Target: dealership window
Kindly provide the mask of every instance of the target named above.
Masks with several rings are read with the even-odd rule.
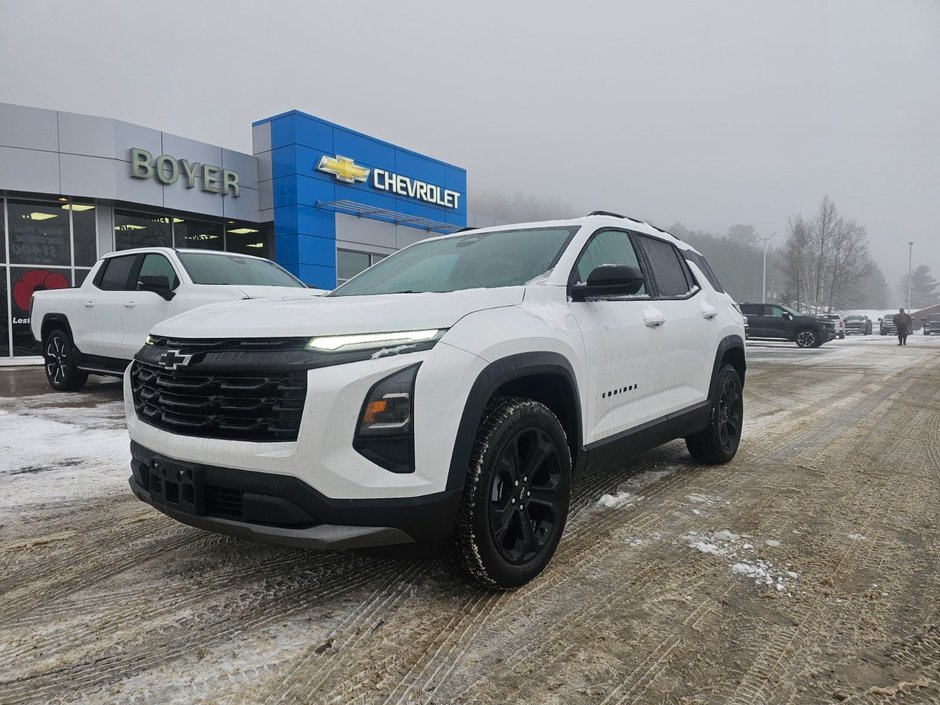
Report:
[[[56,266],[72,266],[71,240],[69,211],[62,208],[62,203],[55,201],[39,201],[7,199],[7,210],[10,257],[10,264],[22,264]]]
[[[31,356],[39,354],[39,349],[32,337],[29,316],[29,301],[33,293],[37,291],[67,288],[71,285],[71,270],[67,268],[50,268],[36,266],[32,267],[10,267],[11,298],[10,305],[12,317],[12,339],[14,356]]]
[[[6,267],[0,267],[0,358],[9,356],[10,349],[9,308],[7,294],[7,284]]]
[[[361,252],[348,250],[337,249],[337,287],[387,256],[383,254]]]
[[[186,218],[173,218],[173,229],[175,248],[192,248],[224,251],[224,244],[223,227],[220,221],[211,222]]]
[[[180,219],[160,215],[139,213],[115,209],[114,217],[115,250],[121,250],[142,247],[172,247],[172,231],[173,221]]]
[[[69,210],[71,214],[74,251],[74,266],[79,267],[90,267],[94,265],[97,259],[97,212],[95,204],[72,200],[68,203],[64,204],[60,207]]]
[[[251,255],[273,259],[273,248],[271,247],[273,223],[262,224],[241,222],[228,220],[225,227],[225,236],[226,250],[233,253]]]

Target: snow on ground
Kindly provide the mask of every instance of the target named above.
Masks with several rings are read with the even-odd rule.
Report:
[[[624,491],[613,494],[605,494],[598,500],[598,504],[604,507],[611,508],[621,507],[635,504],[644,498],[628,492]]]
[[[779,592],[788,591],[788,581],[798,580],[799,575],[787,567],[783,569],[777,567],[769,560],[755,556],[753,543],[747,542],[737,544],[741,539],[747,537],[725,529],[712,532],[688,532],[680,538],[689,548],[701,553],[721,558],[725,558],[735,561],[729,564],[730,573],[754,580],[755,585],[771,588]],[[764,545],[773,548],[780,547],[780,541],[769,539],[764,541]],[[787,596],[793,596],[790,591]]]
[[[121,402],[109,402],[89,407],[72,407],[45,402],[42,408],[32,408],[32,402],[59,395],[17,399],[0,398],[0,512],[4,513],[50,503],[103,494],[124,487],[129,473],[129,443],[123,420],[114,419],[122,408]]]

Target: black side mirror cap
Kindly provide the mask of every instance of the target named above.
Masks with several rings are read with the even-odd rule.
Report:
[[[573,301],[583,301],[588,298],[608,296],[628,296],[637,294],[645,284],[645,279],[641,270],[636,267],[625,265],[604,264],[597,267],[589,274],[587,282],[583,284],[573,284],[569,290]]]

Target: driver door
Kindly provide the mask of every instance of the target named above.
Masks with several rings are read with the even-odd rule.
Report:
[[[585,367],[590,383],[586,394],[584,440],[587,444],[604,439],[662,415],[663,411],[658,397],[662,390],[657,386],[654,355],[657,316],[644,286],[636,295],[598,298],[569,304],[582,334],[585,352]],[[625,265],[642,268],[628,233],[620,230],[606,229],[594,234],[579,257],[571,276],[573,282],[586,282],[591,271],[602,264]]]
[[[170,261],[161,253],[147,253],[143,257],[139,270],[136,275],[137,286],[135,291],[131,292],[125,304],[125,324],[123,328],[123,359],[130,360],[144,344],[146,337],[154,326],[161,321],[176,314],[176,305],[174,300],[168,300],[156,292],[142,289],[139,283],[142,277],[165,277],[172,293],[180,286],[180,278]]]

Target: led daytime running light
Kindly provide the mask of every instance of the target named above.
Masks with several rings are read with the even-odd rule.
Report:
[[[345,348],[354,347],[381,347],[393,345],[412,344],[430,341],[437,337],[440,332],[439,328],[430,330],[408,331],[330,336],[320,336],[312,338],[306,346],[311,349],[332,352]]]

